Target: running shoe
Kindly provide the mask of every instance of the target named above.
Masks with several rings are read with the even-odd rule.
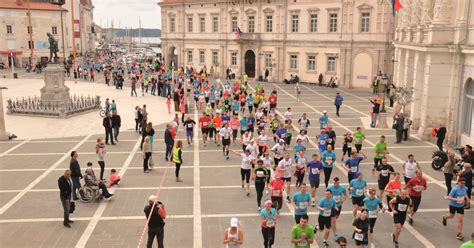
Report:
[[[395,243],[395,248],[398,248],[399,246],[399,242],[397,241],[393,242]]]
[[[325,239],[323,242],[323,246],[325,247],[329,247],[329,245]]]
[[[447,221],[443,215],[442,217],[442,223],[445,227],[447,225]]]
[[[341,237],[337,234],[335,234],[334,237],[334,241],[336,241]]]
[[[247,197],[251,195],[250,194],[248,191],[246,195]]]
[[[229,156],[226,156],[226,160],[229,160]]]
[[[258,211],[260,214],[261,210],[261,207],[258,207]]]
[[[410,226],[411,225],[413,225],[413,221],[414,222],[412,217],[410,216],[408,216]]]
[[[395,236],[392,232],[391,234],[392,242],[395,243],[395,241],[396,243]]]
[[[317,224],[315,224],[313,228],[314,233],[318,233],[317,232],[319,229],[319,225]]]
[[[462,234],[458,234],[456,237],[456,239],[461,240],[461,241],[465,239],[464,238]]]
[[[286,199],[288,203],[291,203],[291,201],[289,197],[288,198],[288,195]]]

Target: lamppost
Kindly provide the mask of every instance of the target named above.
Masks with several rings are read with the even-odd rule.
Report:
[[[383,82],[380,85],[380,87],[383,87],[383,96],[382,107],[381,111],[382,113],[386,113],[385,106],[385,102],[386,98],[387,88],[389,85],[388,78],[386,74],[384,74],[381,81]]]

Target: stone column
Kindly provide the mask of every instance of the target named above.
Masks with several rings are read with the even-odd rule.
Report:
[[[0,86],[0,141],[5,141],[9,140],[9,138],[10,134],[7,132],[6,131],[5,119],[3,102],[2,91],[3,91]]]
[[[411,104],[410,118],[413,122],[412,127],[410,127],[414,130],[418,130],[420,124],[421,108],[421,104],[423,89],[423,84],[425,64],[425,56],[423,52],[419,52],[415,52],[413,67],[413,76],[414,97],[413,95],[414,100]]]
[[[405,84],[408,86],[412,86],[413,84],[413,75],[411,68],[413,68],[414,58],[414,52],[409,50],[408,49],[405,53],[405,68],[406,68],[404,72],[404,79],[401,83],[400,81],[401,84]]]

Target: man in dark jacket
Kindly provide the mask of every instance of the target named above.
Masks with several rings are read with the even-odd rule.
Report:
[[[77,193],[76,195],[76,190],[79,190],[81,187],[80,179],[83,178],[83,177],[79,163],[77,159],[78,155],[76,151],[72,151],[70,156],[71,156],[70,164],[71,180],[72,178],[73,187],[72,191],[74,200],[78,200]],[[82,193],[81,196],[82,198]]]
[[[441,127],[437,129],[436,135],[437,139],[437,145],[440,151],[443,151],[443,144],[447,131],[446,127],[443,125],[441,125]]]
[[[60,192],[60,198],[63,208],[64,212],[64,216],[63,225],[68,228],[71,228],[70,223],[74,223],[69,218],[70,206],[72,190],[71,174],[71,170],[66,170],[63,176],[61,176],[58,180],[58,185]]]
[[[117,111],[113,111],[113,114],[111,118],[112,120],[112,127],[114,131],[114,137],[116,142],[118,142],[119,128],[120,130],[121,124],[121,119],[120,115],[118,115]]]
[[[164,226],[165,224],[164,219],[166,219],[166,211],[165,207],[163,203],[159,201],[155,203],[156,199],[156,196],[152,195],[149,198],[149,203],[144,209],[145,214],[146,218],[149,218],[148,227],[148,235],[147,248],[152,248],[154,238],[156,237],[158,245],[158,248],[164,248]]]
[[[112,116],[110,112],[109,112],[107,116],[103,118],[103,127],[105,128],[106,140],[106,144],[109,145],[109,138],[110,136],[111,144],[114,145],[115,145],[113,135],[113,131],[112,133],[113,127]]]
[[[170,129],[172,128],[170,124],[166,124],[166,129],[164,133],[164,140],[166,145],[165,158],[166,162],[170,158],[171,154],[174,144],[174,140]]]
[[[394,124],[393,128],[396,129],[396,143],[400,143],[402,142],[402,138],[404,129],[404,119],[405,119],[403,115],[401,114],[399,114],[394,116]]]

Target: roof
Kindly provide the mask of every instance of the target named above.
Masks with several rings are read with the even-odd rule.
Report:
[[[47,3],[35,2],[31,2],[30,5],[30,9],[33,10],[53,11],[67,11],[67,10],[59,6]],[[15,2],[4,2],[0,1],[0,9],[22,9],[27,10],[28,8],[28,4],[22,4],[20,5]]]
[[[158,4],[168,4],[183,3],[187,1],[185,0],[159,0]],[[192,2],[188,0],[187,2]]]

